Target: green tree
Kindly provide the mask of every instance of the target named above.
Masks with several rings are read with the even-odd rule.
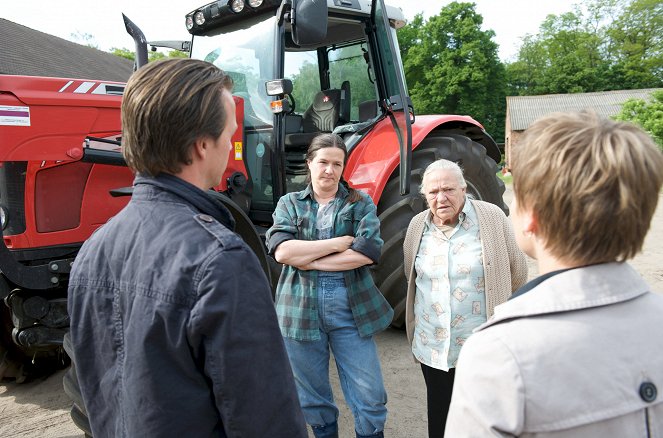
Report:
[[[607,34],[611,41],[611,54],[613,58],[613,74],[622,84],[625,89],[661,87],[663,83],[663,2],[659,0],[636,0],[626,6],[623,13],[608,27]]]
[[[505,79],[504,65],[499,61],[493,30],[481,30],[483,19],[475,10],[475,4],[452,2],[444,7],[439,14],[425,21],[418,15],[412,23],[399,31],[399,38],[408,88],[417,113],[442,113],[471,115],[483,124],[487,131],[499,141],[504,137]]]
[[[585,18],[579,10],[559,15],[549,15],[540,26],[538,35],[525,37],[516,61],[506,67],[510,94],[548,94],[586,92],[608,89],[605,72],[610,68],[603,54],[603,29],[594,25],[603,18],[600,8],[596,8],[591,15],[591,20]]]
[[[640,126],[651,135],[663,152],[663,90],[652,93],[652,100],[648,102],[641,99],[631,99],[624,103],[620,112],[615,118],[619,120],[632,122]]]
[[[165,54],[161,52],[153,51],[148,51],[148,63],[159,59],[170,58],[187,58],[189,57],[188,53],[176,50],[172,50]],[[135,62],[135,51],[125,48],[111,48],[110,53],[130,60]]]
[[[527,35],[523,40],[519,53],[518,60],[505,66],[509,95],[545,94],[546,90],[543,84],[543,74],[546,64],[546,50],[543,44],[531,35]]]
[[[423,73],[426,70],[423,68],[424,64],[423,60],[415,62],[414,58],[414,54],[411,53],[411,49],[421,44],[424,36],[422,30],[424,27],[424,20],[422,14],[418,13],[410,23],[398,30],[397,36],[405,73],[405,77],[409,88],[416,83],[423,83],[425,80]]]
[[[507,65],[506,70],[509,95],[527,95],[586,92],[623,89],[663,87],[663,35],[660,30],[663,26],[663,3],[659,0],[589,0],[568,13],[548,16],[541,25],[537,34],[528,36],[524,39],[516,61]]]
[[[117,56],[134,61],[135,59],[135,52],[131,50],[124,48],[111,48],[110,53],[111,53]]]
[[[313,101],[315,95],[320,89],[320,80],[318,68],[318,65],[307,61],[302,64],[298,73],[294,74],[291,79],[293,83],[293,90],[292,95],[296,101],[296,111],[302,114]]]
[[[375,87],[371,81],[373,73],[369,71],[367,62],[364,58],[364,51],[368,49],[364,44],[345,47],[330,52],[330,82],[331,88],[340,88],[344,81],[348,81],[351,86],[351,118],[358,121],[358,108],[360,103],[369,100],[375,100],[376,96]]]

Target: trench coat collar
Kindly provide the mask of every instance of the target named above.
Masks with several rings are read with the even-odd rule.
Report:
[[[644,280],[631,266],[626,263],[613,262],[572,269],[553,276],[544,281],[530,291],[524,294],[495,307],[494,315],[485,323],[474,330],[478,331],[495,324],[517,318],[571,311],[609,305],[629,300],[649,292],[650,288]]]

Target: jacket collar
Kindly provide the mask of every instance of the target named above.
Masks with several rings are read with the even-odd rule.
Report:
[[[650,288],[638,273],[629,264],[615,262],[593,265],[564,271],[547,279],[526,293],[495,307],[494,315],[485,323],[478,327],[476,331],[507,320],[524,317],[549,314],[590,308],[613,304],[629,300],[649,292]]]
[[[155,177],[150,177],[142,175],[138,175],[134,181],[134,197],[141,197],[142,187],[150,186],[169,193],[178,197],[183,201],[191,205],[202,213],[211,216],[233,232],[235,225],[235,220],[222,202],[210,196],[204,191],[193,185],[173,175],[162,173]]]

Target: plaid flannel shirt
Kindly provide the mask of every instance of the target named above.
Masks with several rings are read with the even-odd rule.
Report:
[[[303,271],[288,265],[283,265],[276,292],[276,309],[282,336],[298,340],[320,340],[317,302],[317,286],[318,270]],[[355,238],[350,248],[370,258],[374,263],[378,262],[383,242],[379,234],[380,225],[376,213],[376,207],[368,195],[361,193],[363,199],[353,204],[347,204],[348,190],[340,183],[336,198],[342,201],[335,204],[332,238],[352,234]],[[289,239],[308,240],[315,240],[318,205],[313,196],[310,184],[305,190],[286,194],[280,200],[273,214],[274,224],[267,232],[266,237],[269,254],[273,255],[279,244]],[[361,336],[369,336],[386,328],[392,322],[393,310],[375,285],[368,266],[363,266],[352,270],[343,271],[352,313]]]

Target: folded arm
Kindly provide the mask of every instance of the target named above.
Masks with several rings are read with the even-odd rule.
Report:
[[[281,242],[276,248],[274,255],[277,262],[295,267],[299,267],[307,265],[316,260],[329,255],[346,251],[351,246],[354,239],[353,236],[343,236],[329,239],[308,241],[309,240],[300,240],[292,239]]]
[[[314,260],[307,264],[296,266],[298,269],[307,270],[313,270],[333,272],[349,270],[358,268],[362,266],[373,264],[373,260],[361,253],[350,249],[348,249],[342,252],[333,254]]]

